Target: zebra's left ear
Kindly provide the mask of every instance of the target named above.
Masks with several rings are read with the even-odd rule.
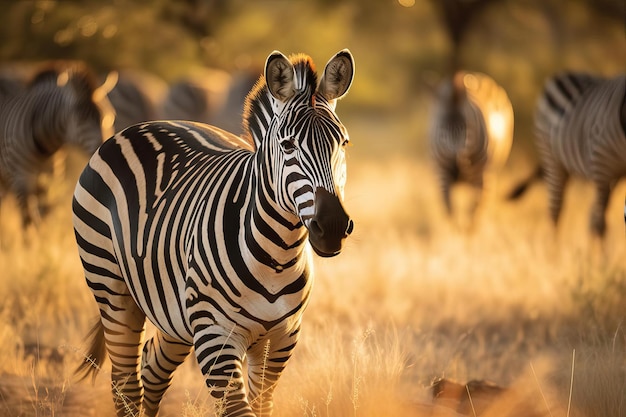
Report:
[[[333,58],[330,59],[326,66],[318,88],[318,92],[323,95],[326,99],[330,101],[341,98],[346,94],[352,83],[354,72],[354,60],[352,55],[348,49],[344,49],[336,54]]]
[[[281,102],[285,102],[295,94],[295,87],[294,83],[295,75],[295,71],[293,66],[287,57],[278,51],[274,51],[267,58],[265,66],[265,76],[266,84],[272,96]]]
[[[57,86],[60,87],[64,87],[69,81],[70,75],[68,71],[64,70],[57,74]]]

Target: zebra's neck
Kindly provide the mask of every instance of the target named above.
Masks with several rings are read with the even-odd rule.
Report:
[[[62,101],[66,99],[61,93],[50,88],[36,93],[30,94],[28,98],[32,104],[32,128],[33,134],[32,138],[33,142],[32,145],[37,152],[45,157],[52,156],[63,144],[64,138],[67,132],[65,131],[66,119],[69,115],[57,110],[64,108]]]
[[[256,263],[259,271],[271,272],[280,274],[293,268],[300,272],[308,261],[306,254],[307,239],[308,235],[306,229],[296,214],[286,211],[277,203],[274,188],[274,180],[271,171],[271,151],[262,145],[257,151],[253,160],[253,173],[251,181],[251,190],[248,204],[245,210],[245,223],[252,227],[242,229],[240,238],[244,241]]]

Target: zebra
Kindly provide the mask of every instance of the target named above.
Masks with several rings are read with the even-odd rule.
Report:
[[[312,269],[313,253],[326,258],[338,255],[354,226],[342,203],[346,176],[345,147],[350,137],[335,113],[336,101],[347,93],[354,75],[354,59],[346,48],[329,60],[319,81],[311,58],[301,53],[288,58],[276,50],[267,57],[263,74],[247,96],[243,120],[245,134],[240,137],[214,127],[190,121],[158,121],[131,126],[104,143],[92,158],[77,182],[73,200],[73,225],[86,280],[96,299],[101,317],[92,330],[87,360],[77,368],[78,375],[95,377],[107,351],[112,362],[112,388],[118,417],[142,412],[153,417],[177,367],[187,357],[192,347],[210,393],[224,405],[225,416],[266,416],[272,413],[274,388],[299,338],[303,311],[307,306],[313,282]],[[157,327],[156,334],[143,345],[146,317]],[[244,388],[243,359],[247,359],[248,389]]]
[[[208,68],[201,71],[199,75],[191,75],[172,83],[161,105],[161,116],[166,119],[183,119],[206,123],[238,135],[244,132],[241,124],[244,103],[247,95],[258,79],[257,73],[250,70],[243,70],[230,74],[224,71]]]
[[[183,79],[175,82],[171,85],[165,98],[162,104],[162,112],[165,119],[183,119],[205,123],[209,122],[212,104],[209,90],[200,84],[188,79]]]
[[[7,193],[13,193],[17,200],[24,228],[41,222],[38,201],[44,190],[38,190],[37,181],[38,173],[51,171],[53,157],[64,144],[76,145],[89,154],[93,153],[102,142],[103,136],[109,134],[113,122],[109,103],[107,108],[106,91],[95,85],[93,76],[86,66],[78,63],[69,64],[51,63],[37,73],[25,90],[7,97],[0,110],[0,202]]]
[[[535,116],[535,129],[536,143],[540,159],[540,167],[527,179],[521,182],[509,195],[509,199],[515,199],[522,195],[528,187],[535,179],[544,178],[548,188],[550,217],[554,225],[558,224],[562,206],[564,190],[570,175],[579,176],[594,183],[596,195],[590,214],[589,225],[592,235],[603,238],[606,231],[606,211],[612,189],[619,179],[626,176],[626,75],[619,75],[612,78],[604,78],[585,73],[575,72],[562,72],[554,75],[547,80],[536,107]]]
[[[513,138],[513,110],[505,90],[486,74],[457,71],[442,82],[437,91],[430,125],[429,140],[431,153],[439,181],[447,215],[452,217],[453,211],[451,196],[452,185],[459,182],[467,182],[478,192],[470,212],[472,218],[478,205],[483,189],[495,187],[495,177],[491,176],[490,181],[486,181],[486,174],[495,172],[503,167],[509,155]]]
[[[118,132],[129,126],[142,122],[158,119],[156,108],[138,82],[139,77],[126,71],[120,72],[113,72],[118,78],[114,88],[109,92],[108,97],[115,111],[115,118],[114,131]]]

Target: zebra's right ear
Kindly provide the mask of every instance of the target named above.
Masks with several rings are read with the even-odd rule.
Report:
[[[295,73],[294,67],[285,55],[278,51],[274,51],[267,58],[265,66],[265,79],[270,93],[273,97],[282,102],[285,102],[295,94],[295,87],[294,83]]]
[[[119,79],[119,73],[116,71],[110,71],[107,75],[103,84],[97,87],[94,91],[92,95],[94,101],[100,101],[104,99],[115,87]]]

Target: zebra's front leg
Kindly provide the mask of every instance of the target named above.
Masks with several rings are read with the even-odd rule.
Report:
[[[162,397],[170,385],[173,374],[176,369],[185,359],[188,355],[192,346],[181,342],[167,335],[160,331],[157,331],[156,335],[152,338],[144,345],[142,357],[141,378],[144,387],[143,408],[147,417],[151,417],[157,414]]]
[[[296,330],[281,338],[268,339],[261,341],[251,347],[248,353],[248,368],[249,396],[250,403],[257,417],[266,417],[271,415],[273,410],[273,393],[279,378],[287,363],[296,345],[299,334],[299,327]]]
[[[225,417],[233,416],[242,417],[256,417],[247,401],[243,372],[243,361],[246,351],[246,347],[241,337],[235,334],[229,329],[225,329],[217,325],[199,325],[194,327],[194,339],[195,355],[206,383],[212,396],[219,400],[217,407],[220,416]]]

